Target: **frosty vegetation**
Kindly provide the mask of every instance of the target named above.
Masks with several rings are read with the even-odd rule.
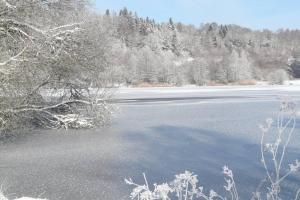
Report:
[[[292,162],[287,166],[283,166],[286,152],[294,131],[296,120],[296,112],[294,103],[286,99],[281,104],[278,116],[275,123],[271,118],[267,119],[265,123],[259,126],[262,134],[260,148],[261,146],[261,162],[264,167],[266,174],[266,179],[264,179],[253,193],[252,200],[275,200],[290,199],[299,200],[300,196],[300,187],[295,193],[295,198],[287,198],[281,195],[281,186],[287,177],[299,171],[300,169],[300,161],[296,160]],[[131,179],[125,179],[126,184],[131,185],[133,189],[130,196],[132,200],[169,200],[173,199],[184,200],[202,199],[205,200],[227,200],[225,199],[237,200],[241,199],[238,193],[238,187],[235,183],[233,172],[227,166],[223,166],[223,171],[225,182],[224,188],[227,194],[223,196],[217,193],[213,190],[210,190],[208,194],[204,194],[204,188],[199,183],[197,176],[191,172],[187,171],[181,174],[175,175],[175,179],[169,183],[158,184],[154,184],[153,187],[149,185],[145,174],[143,174],[145,183],[141,185],[136,183]],[[267,137],[266,134],[272,134],[270,131],[273,124],[277,127],[274,137]]]
[[[133,13],[125,8],[118,12],[107,10],[105,14],[99,16],[102,20],[102,27],[107,27],[109,31],[107,33],[113,43],[112,50],[113,54],[118,56],[112,56],[112,66],[109,71],[113,82],[121,84],[132,85],[140,85],[146,83],[149,85],[175,85],[190,84],[205,85],[228,84],[255,84],[256,80],[268,81],[272,84],[280,84],[285,80],[295,77],[299,77],[300,49],[300,30],[279,30],[275,33],[268,30],[256,31],[234,25],[203,24],[198,27],[191,25],[186,25],[172,20],[172,17],[168,22],[162,23],[158,23],[150,18],[140,18],[137,13]]]
[[[106,102],[110,95],[108,91],[106,69],[109,65],[107,57],[109,42],[104,29],[101,25],[102,19],[90,13],[88,1],[82,0],[64,0],[56,1],[34,0],[0,0],[0,110],[0,135],[25,127],[62,128],[88,128],[101,125],[106,123],[111,113],[111,106]]]

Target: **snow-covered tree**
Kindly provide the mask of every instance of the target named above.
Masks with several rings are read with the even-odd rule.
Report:
[[[146,82],[150,83],[157,82],[157,70],[156,72],[157,66],[157,56],[149,47],[145,47],[141,49],[139,53],[138,65],[139,69],[138,74],[142,82]]]
[[[0,0],[1,17],[0,22],[1,42],[0,67],[0,92],[1,96],[0,111],[0,129],[1,133],[23,126],[38,126],[50,128],[91,127],[104,123],[110,111],[106,105],[105,96],[100,92],[94,92],[91,96],[89,86],[100,89],[105,86],[100,77],[105,67],[103,52],[100,46],[106,43],[102,40],[92,41],[94,36],[85,19],[87,15],[85,10],[86,0],[36,1],[27,0],[23,1],[12,0],[8,1]]]
[[[235,82],[244,80],[248,80],[252,79],[252,75],[253,76],[251,64],[246,53],[243,51],[239,54],[238,52],[234,50],[231,54],[229,59],[228,74],[228,81],[231,82]]]
[[[205,85],[210,80],[210,76],[208,66],[208,64],[205,59],[201,58],[197,58],[189,64],[189,69],[188,74],[190,82],[191,83],[199,85]]]

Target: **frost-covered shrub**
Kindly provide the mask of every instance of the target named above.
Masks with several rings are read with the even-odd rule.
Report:
[[[271,128],[275,121],[272,118],[266,119],[265,123],[259,126],[262,134],[260,146],[261,148],[261,161],[266,173],[267,177],[265,181],[266,185],[264,188],[260,185],[256,191],[254,191],[251,200],[280,200],[285,199],[280,196],[281,192],[281,186],[284,180],[290,175],[294,174],[300,170],[300,161],[296,160],[287,166],[282,165],[285,157],[286,151],[293,135],[296,122],[296,114],[295,103],[286,98],[284,98],[281,104],[279,113],[276,120],[276,131],[274,135],[275,139],[275,142],[268,142],[266,138],[266,134],[271,134]],[[226,184],[224,186],[227,196],[222,196],[212,190],[207,194],[205,194],[203,188],[199,183],[197,176],[191,172],[187,171],[179,175],[175,175],[175,179],[169,183],[155,184],[153,191],[149,186],[145,174],[144,175],[145,184],[140,185],[135,183],[132,179],[125,179],[125,183],[134,187],[131,193],[130,198],[133,200],[172,200],[170,199],[185,200],[201,199],[208,200],[215,200],[219,199],[224,200],[228,199],[235,200],[240,200],[232,171],[227,166],[223,166],[223,173]],[[294,200],[298,200],[300,197],[300,187],[296,192]],[[286,167],[289,169],[286,171]]]
[[[149,187],[145,174],[144,174],[145,185],[139,185],[134,183],[132,179],[125,179],[125,182],[129,185],[135,186],[130,195],[130,199],[145,200],[170,200],[171,196],[175,196],[179,200],[204,199],[208,200],[221,199],[227,199],[216,193],[213,189],[207,194],[205,194],[203,186],[198,185],[198,179],[196,175],[189,171],[185,171],[185,172],[181,174],[175,175],[175,179],[169,183],[158,184],[154,184],[154,188],[152,191]],[[238,193],[235,184],[232,171],[226,166],[223,167],[223,172],[227,185],[224,186],[225,190],[232,195],[232,199],[239,199]]]
[[[270,73],[268,77],[268,79],[269,83],[274,84],[283,84],[284,82],[285,81],[289,79],[289,76],[285,70],[281,69]]]

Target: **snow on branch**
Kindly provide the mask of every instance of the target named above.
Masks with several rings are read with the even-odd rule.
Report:
[[[42,106],[27,105],[19,107],[20,108],[15,108],[4,111],[5,112],[17,113],[19,112],[36,111],[41,111],[55,109],[61,106],[64,106],[76,103],[79,103],[88,105],[92,105],[92,102],[81,100],[69,100],[71,101],[66,101],[53,105],[44,107]]]
[[[84,100],[74,100],[64,101],[59,103],[47,106],[45,105],[40,106],[32,105],[25,105],[0,111],[0,125],[4,127],[6,122],[1,116],[13,115],[14,116],[23,116],[25,115],[31,118],[30,116],[33,116],[43,123],[43,126],[49,128],[66,128],[64,129],[73,128],[91,128],[95,127],[98,123],[102,124],[106,122],[105,113],[111,114],[111,107],[107,106],[105,100],[99,99],[94,101],[90,100]],[[86,114],[82,114],[76,111],[81,109],[90,108],[90,112]],[[65,110],[62,113],[61,110]]]
[[[82,25],[80,24],[84,24],[82,22],[80,23],[76,23],[68,24],[56,27],[48,30],[48,32],[52,32],[57,30],[60,29],[72,27]]]
[[[13,8],[13,9],[17,7],[7,2],[7,0],[2,0],[3,3],[4,1],[5,6],[11,9]]]
[[[0,25],[8,27],[11,29],[13,28],[17,31],[29,38],[31,38],[27,33],[19,28],[15,28],[18,27],[20,27],[27,28],[41,34],[45,36],[48,36],[45,34],[49,34],[50,37],[64,33],[68,32],[69,33],[73,33],[79,30],[83,30],[78,28],[78,26],[83,23],[77,23],[67,24],[50,29],[43,30],[43,29],[37,27],[27,23],[22,22],[12,19],[6,19],[2,18],[4,19],[0,19]],[[65,28],[71,28],[73,29],[68,29],[63,31],[60,29],[64,29]]]
[[[14,56],[10,57],[10,58],[3,62],[0,62],[0,67],[8,65],[9,63],[14,61],[18,62],[22,62],[27,60],[25,59],[17,59],[26,51],[27,47],[27,46],[23,48],[19,53]],[[0,73],[5,74],[6,74],[6,75],[10,73],[10,72],[9,68],[0,68]]]
[[[53,38],[54,38],[60,35],[66,34],[70,33],[68,34],[74,34],[76,32],[84,30],[85,29],[83,29],[76,27],[74,29],[68,30],[60,31],[51,36]]]
[[[2,18],[4,19],[0,19],[0,26],[1,24],[7,26],[11,25],[9,26],[20,27],[25,27],[30,29],[34,31],[39,33],[44,34],[47,32],[43,30],[27,23],[22,22],[12,19],[8,19]]]

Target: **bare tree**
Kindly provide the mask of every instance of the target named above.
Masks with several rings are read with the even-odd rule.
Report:
[[[107,93],[104,89],[105,83],[103,74],[107,63],[99,62],[102,57],[91,52],[104,55],[104,51],[100,51],[102,46],[97,42],[98,51],[94,51],[96,47],[92,39],[93,33],[87,30],[89,25],[82,16],[86,13],[75,9],[84,1],[72,1],[68,0],[58,1],[42,1],[38,0],[30,1],[10,1],[2,0],[0,9],[1,15],[0,24],[1,42],[0,67],[0,131],[4,132],[24,126],[39,126],[51,128],[71,127],[75,128],[96,126],[106,122],[111,111],[107,99]],[[44,24],[38,23],[44,20]],[[64,17],[69,21],[64,21]],[[38,15],[33,16],[36,12]]]

